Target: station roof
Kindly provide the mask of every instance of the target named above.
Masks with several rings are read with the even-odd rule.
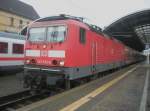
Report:
[[[141,51],[145,49],[145,44],[150,43],[150,9],[148,10],[144,10],[137,12],[131,14],[121,18],[118,20],[114,22],[105,28],[104,31],[107,34],[114,37],[130,47],[139,51]]]
[[[18,0],[1,0],[0,3],[0,10],[1,10],[11,13],[21,16],[22,16],[29,19],[34,20],[39,18],[39,16],[37,12],[35,10],[31,5],[25,3]]]

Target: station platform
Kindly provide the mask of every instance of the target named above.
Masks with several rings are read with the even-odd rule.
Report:
[[[150,65],[146,65],[139,63],[141,64],[132,65],[128,67],[122,69],[104,77],[93,81],[81,86],[51,97],[45,99],[27,106],[17,110],[18,111],[150,111]]]
[[[4,75],[5,76],[0,76],[0,97],[6,96],[11,94],[15,94],[15,93],[27,90],[28,89],[23,88],[23,82],[22,84],[21,80],[18,79],[16,75],[18,74],[14,73],[16,74],[13,73],[11,74],[7,74],[6,76]]]

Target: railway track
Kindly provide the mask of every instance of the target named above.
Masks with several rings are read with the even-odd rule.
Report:
[[[8,96],[0,97],[0,111],[14,111],[19,108],[23,107],[32,103],[38,101],[47,97],[51,95],[47,93],[42,94],[44,93],[36,94],[32,95],[28,89],[27,91],[25,91],[9,95]]]

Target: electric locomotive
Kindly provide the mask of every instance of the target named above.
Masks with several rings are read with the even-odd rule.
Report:
[[[29,87],[33,89],[39,89],[63,83],[65,84],[66,88],[70,88],[70,82],[78,79],[88,77],[96,74],[100,72],[108,70],[130,64],[139,60],[129,57],[134,56],[130,54],[133,50],[129,48],[119,41],[115,39],[104,34],[98,26],[86,23],[83,18],[79,17],[75,17],[63,15],[59,16],[55,16],[38,19],[29,25],[27,31],[27,39],[25,45],[25,56],[24,79],[24,86]],[[137,52],[133,55],[138,54]]]

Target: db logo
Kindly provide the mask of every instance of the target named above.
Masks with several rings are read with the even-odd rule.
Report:
[[[47,51],[41,51],[41,56],[46,57],[47,55]]]

